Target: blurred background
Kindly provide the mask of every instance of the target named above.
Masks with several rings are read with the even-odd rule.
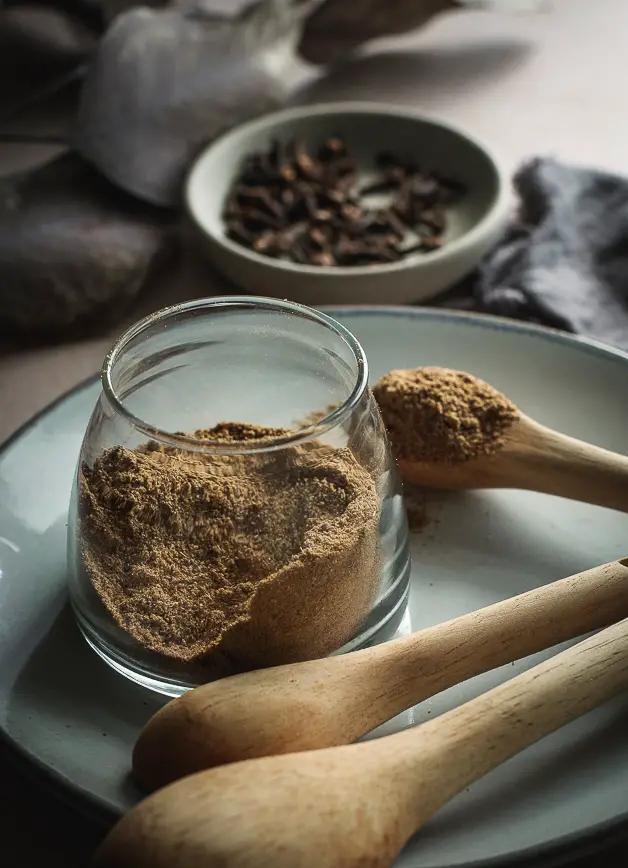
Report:
[[[232,289],[199,255],[181,227],[180,208],[157,208],[109,185],[92,167],[72,162],[26,186],[16,173],[29,173],[68,151],[84,78],[105,37],[129,3],[92,0],[48,2],[0,2],[0,442],[54,398],[97,371],[114,335],[140,316],[176,301],[228,292]],[[525,161],[541,156],[628,177],[628,91],[625,80],[628,49],[628,3],[624,0],[552,0],[526,12],[507,0],[477,8],[436,0],[368,2],[325,0],[336,12],[321,20],[315,10],[281,77],[290,84],[280,104],[295,105],[331,100],[375,100],[405,106],[453,124],[488,145],[512,176]],[[2,865],[81,866],[101,832],[29,783],[29,779],[0,759],[0,855]],[[230,64],[247,63],[265,37],[260,32],[231,54]],[[244,3],[204,2],[204,9],[233,16]],[[138,56],[151,50],[139,31],[129,44]],[[621,849],[589,864],[623,864]],[[339,8],[355,5],[354,18],[342,23]],[[23,189],[31,191],[27,212],[20,211]],[[124,90],[123,67],[115,85]]]

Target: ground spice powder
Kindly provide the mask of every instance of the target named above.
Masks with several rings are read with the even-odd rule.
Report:
[[[117,624],[144,647],[167,657],[186,662],[200,660],[218,650],[241,667],[268,665],[326,655],[349,640],[373,605],[379,590],[378,534],[379,504],[375,482],[348,449],[286,449],[269,455],[262,453],[210,455],[151,443],[136,449],[113,447],[81,469],[80,506],[83,562],[94,589]],[[273,439],[289,431],[235,423],[222,423],[212,429],[195,431],[194,438],[217,445],[252,440]]]
[[[493,387],[468,373],[435,367],[423,367],[409,370],[393,370],[380,379],[373,390],[394,450],[399,459],[420,462],[454,464],[493,453],[501,447],[509,428],[520,416],[515,405]]]

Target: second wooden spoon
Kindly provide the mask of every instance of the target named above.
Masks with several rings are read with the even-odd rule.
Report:
[[[628,558],[583,572],[405,637],[351,654],[251,672],[204,685],[169,703],[151,719],[137,741],[133,757],[134,774],[142,787],[153,789],[195,771],[238,760],[351,743],[396,714],[464,680],[604,626],[628,616]]]

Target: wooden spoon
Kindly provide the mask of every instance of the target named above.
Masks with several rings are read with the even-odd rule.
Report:
[[[628,456],[615,453],[560,433],[542,425],[522,413],[501,393],[469,374],[440,368],[419,368],[412,370],[391,371],[375,385],[374,392],[397,455],[401,476],[407,482],[435,488],[455,490],[493,488],[525,489],[558,496],[628,512]],[[485,454],[459,461],[421,461],[414,458],[411,438],[403,431],[406,444],[395,443],[395,434],[402,421],[409,431],[426,428],[417,439],[416,452],[420,451],[421,438],[437,437],[433,430],[434,418],[427,419],[424,406],[419,398],[414,406],[409,398],[413,375],[429,371],[433,377],[439,370],[443,377],[459,376],[486,387],[510,405],[515,416],[496,444]],[[399,407],[393,404],[387,388],[397,377],[405,390],[403,405],[403,420]],[[458,409],[444,399],[440,407],[440,418],[455,417]],[[469,392],[470,419],[479,412],[470,405],[474,397]],[[420,377],[416,381],[417,396],[421,395],[422,381]],[[487,437],[493,436],[490,426]]]
[[[354,745],[246,761],[192,775],[165,788],[142,802],[119,822],[97,853],[93,868],[284,868],[387,868],[414,831],[456,794],[523,749],[628,687],[628,623],[626,619],[463,705],[423,725],[398,734]]]
[[[349,654],[247,673],[204,685],[167,704],[150,720],[138,739],[133,756],[134,775],[142,787],[150,790],[201,769],[239,760],[344,744],[348,744],[409,707],[464,680],[628,616],[628,558],[583,572],[403,638]]]
[[[449,490],[495,488],[525,489],[628,512],[628,457],[587,443],[552,430],[522,414],[519,419],[512,425],[501,449],[494,454],[453,465],[430,464],[399,459],[398,464],[401,475],[406,482]]]

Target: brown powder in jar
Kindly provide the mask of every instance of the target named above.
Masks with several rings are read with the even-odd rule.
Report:
[[[468,373],[435,367],[425,367],[409,370],[393,370],[379,380],[373,390],[397,457],[404,460],[432,463],[453,464],[493,453],[501,448],[509,428],[520,417],[517,407],[493,387]]]
[[[180,661],[196,661],[217,650],[243,666],[262,666],[326,655],[350,639],[374,603],[379,589],[378,531],[379,503],[374,480],[347,449],[293,447],[277,453],[207,455],[149,443],[135,450],[115,446],[81,469],[80,504],[83,562],[94,588],[116,623],[144,647]],[[194,438],[218,444],[274,438],[291,432],[236,423],[222,423],[212,429],[195,431]]]

